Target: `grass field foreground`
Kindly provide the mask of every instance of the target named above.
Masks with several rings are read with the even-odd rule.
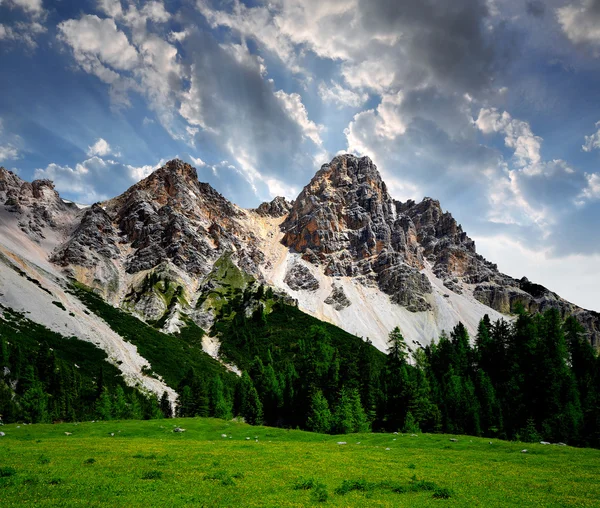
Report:
[[[2,506],[256,506],[264,507],[340,506],[597,506],[600,499],[600,450],[506,442],[480,438],[434,434],[358,434],[334,436],[248,425],[214,419],[196,418],[142,421],[121,421],[1,426],[5,436],[0,437],[0,502]],[[173,432],[175,427],[185,428],[185,432]]]

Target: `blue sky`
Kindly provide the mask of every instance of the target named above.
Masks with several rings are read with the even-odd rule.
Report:
[[[479,251],[512,276],[525,275],[583,306],[600,311],[600,233],[600,0],[545,1],[473,0],[406,2],[399,0],[250,0],[152,0],[0,0],[0,163],[26,179],[51,178],[63,197],[87,203],[115,196],[167,160],[177,156],[194,164],[200,176],[237,204],[250,207],[281,193],[292,200],[320,166],[342,150],[372,156],[396,200],[437,197],[475,240]]]

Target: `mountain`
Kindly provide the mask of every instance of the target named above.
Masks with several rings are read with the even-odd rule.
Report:
[[[126,377],[153,392],[175,394],[161,378],[142,374],[147,362],[139,350],[97,316],[87,311],[84,303],[72,291],[74,280],[94,290],[102,299],[168,334],[183,334],[191,327],[201,330],[203,350],[219,358],[220,339],[214,324],[230,315],[233,301],[237,310],[251,317],[258,309],[270,311],[271,302],[281,301],[357,336],[370,339],[377,348],[385,351],[388,332],[398,325],[412,348],[427,344],[462,321],[472,336],[485,313],[493,319],[510,318],[518,303],[533,313],[556,307],[563,318],[572,314],[583,324],[593,345],[597,346],[600,338],[600,314],[577,307],[545,288],[524,279],[517,280],[503,274],[476,252],[475,243],[449,213],[443,211],[438,201],[426,197],[421,203],[394,201],[371,159],[345,154],[323,165],[293,203],[279,197],[250,211],[236,206],[207,184],[199,182],[195,168],[184,162],[173,160],[113,199],[84,208],[61,199],[50,181],[25,182],[13,173],[0,167],[0,305],[28,314],[30,319],[48,328],[92,342],[104,350]],[[271,298],[262,298],[264,288],[270,288]]]

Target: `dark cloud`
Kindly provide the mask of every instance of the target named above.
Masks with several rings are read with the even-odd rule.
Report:
[[[540,0],[530,0],[526,2],[526,11],[528,15],[538,18],[542,18],[545,14],[546,8],[544,3]]]
[[[502,27],[490,29],[488,4],[482,0],[459,0],[448,2],[441,0],[426,0],[422,2],[404,2],[400,3],[395,0],[373,0],[360,2],[361,21],[367,33],[395,35],[399,36],[398,46],[404,48],[395,64],[399,69],[410,65],[411,73],[401,72],[402,76],[417,72],[411,77],[439,85],[446,83],[453,88],[471,92],[478,91],[491,85],[499,65],[504,60],[499,52],[499,40],[507,36]],[[390,73],[396,69],[390,68]]]
[[[302,125],[286,110],[285,103],[286,94],[277,95],[272,82],[265,79],[261,72],[261,61],[247,52],[245,46],[220,45],[210,33],[196,31],[186,39],[185,46],[190,72],[191,87],[182,103],[181,113],[191,124],[200,127],[195,139],[199,145],[210,144],[218,146],[239,169],[243,170],[248,178],[252,179],[252,168],[262,177],[276,177],[290,184],[303,184],[313,170],[314,162],[309,153],[314,149],[313,142],[307,139]],[[293,106],[303,107],[296,102]]]

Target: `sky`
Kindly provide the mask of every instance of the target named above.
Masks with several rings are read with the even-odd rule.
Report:
[[[322,164],[343,151],[372,157],[396,200],[437,198],[475,241],[478,251],[506,273],[541,283],[574,303],[600,312],[600,0],[545,1],[537,0],[245,0],[0,0],[0,164],[17,172],[23,179],[50,178],[64,198],[87,204],[115,196],[175,156],[194,164],[201,178],[239,206],[253,207],[280,194],[293,200]]]

